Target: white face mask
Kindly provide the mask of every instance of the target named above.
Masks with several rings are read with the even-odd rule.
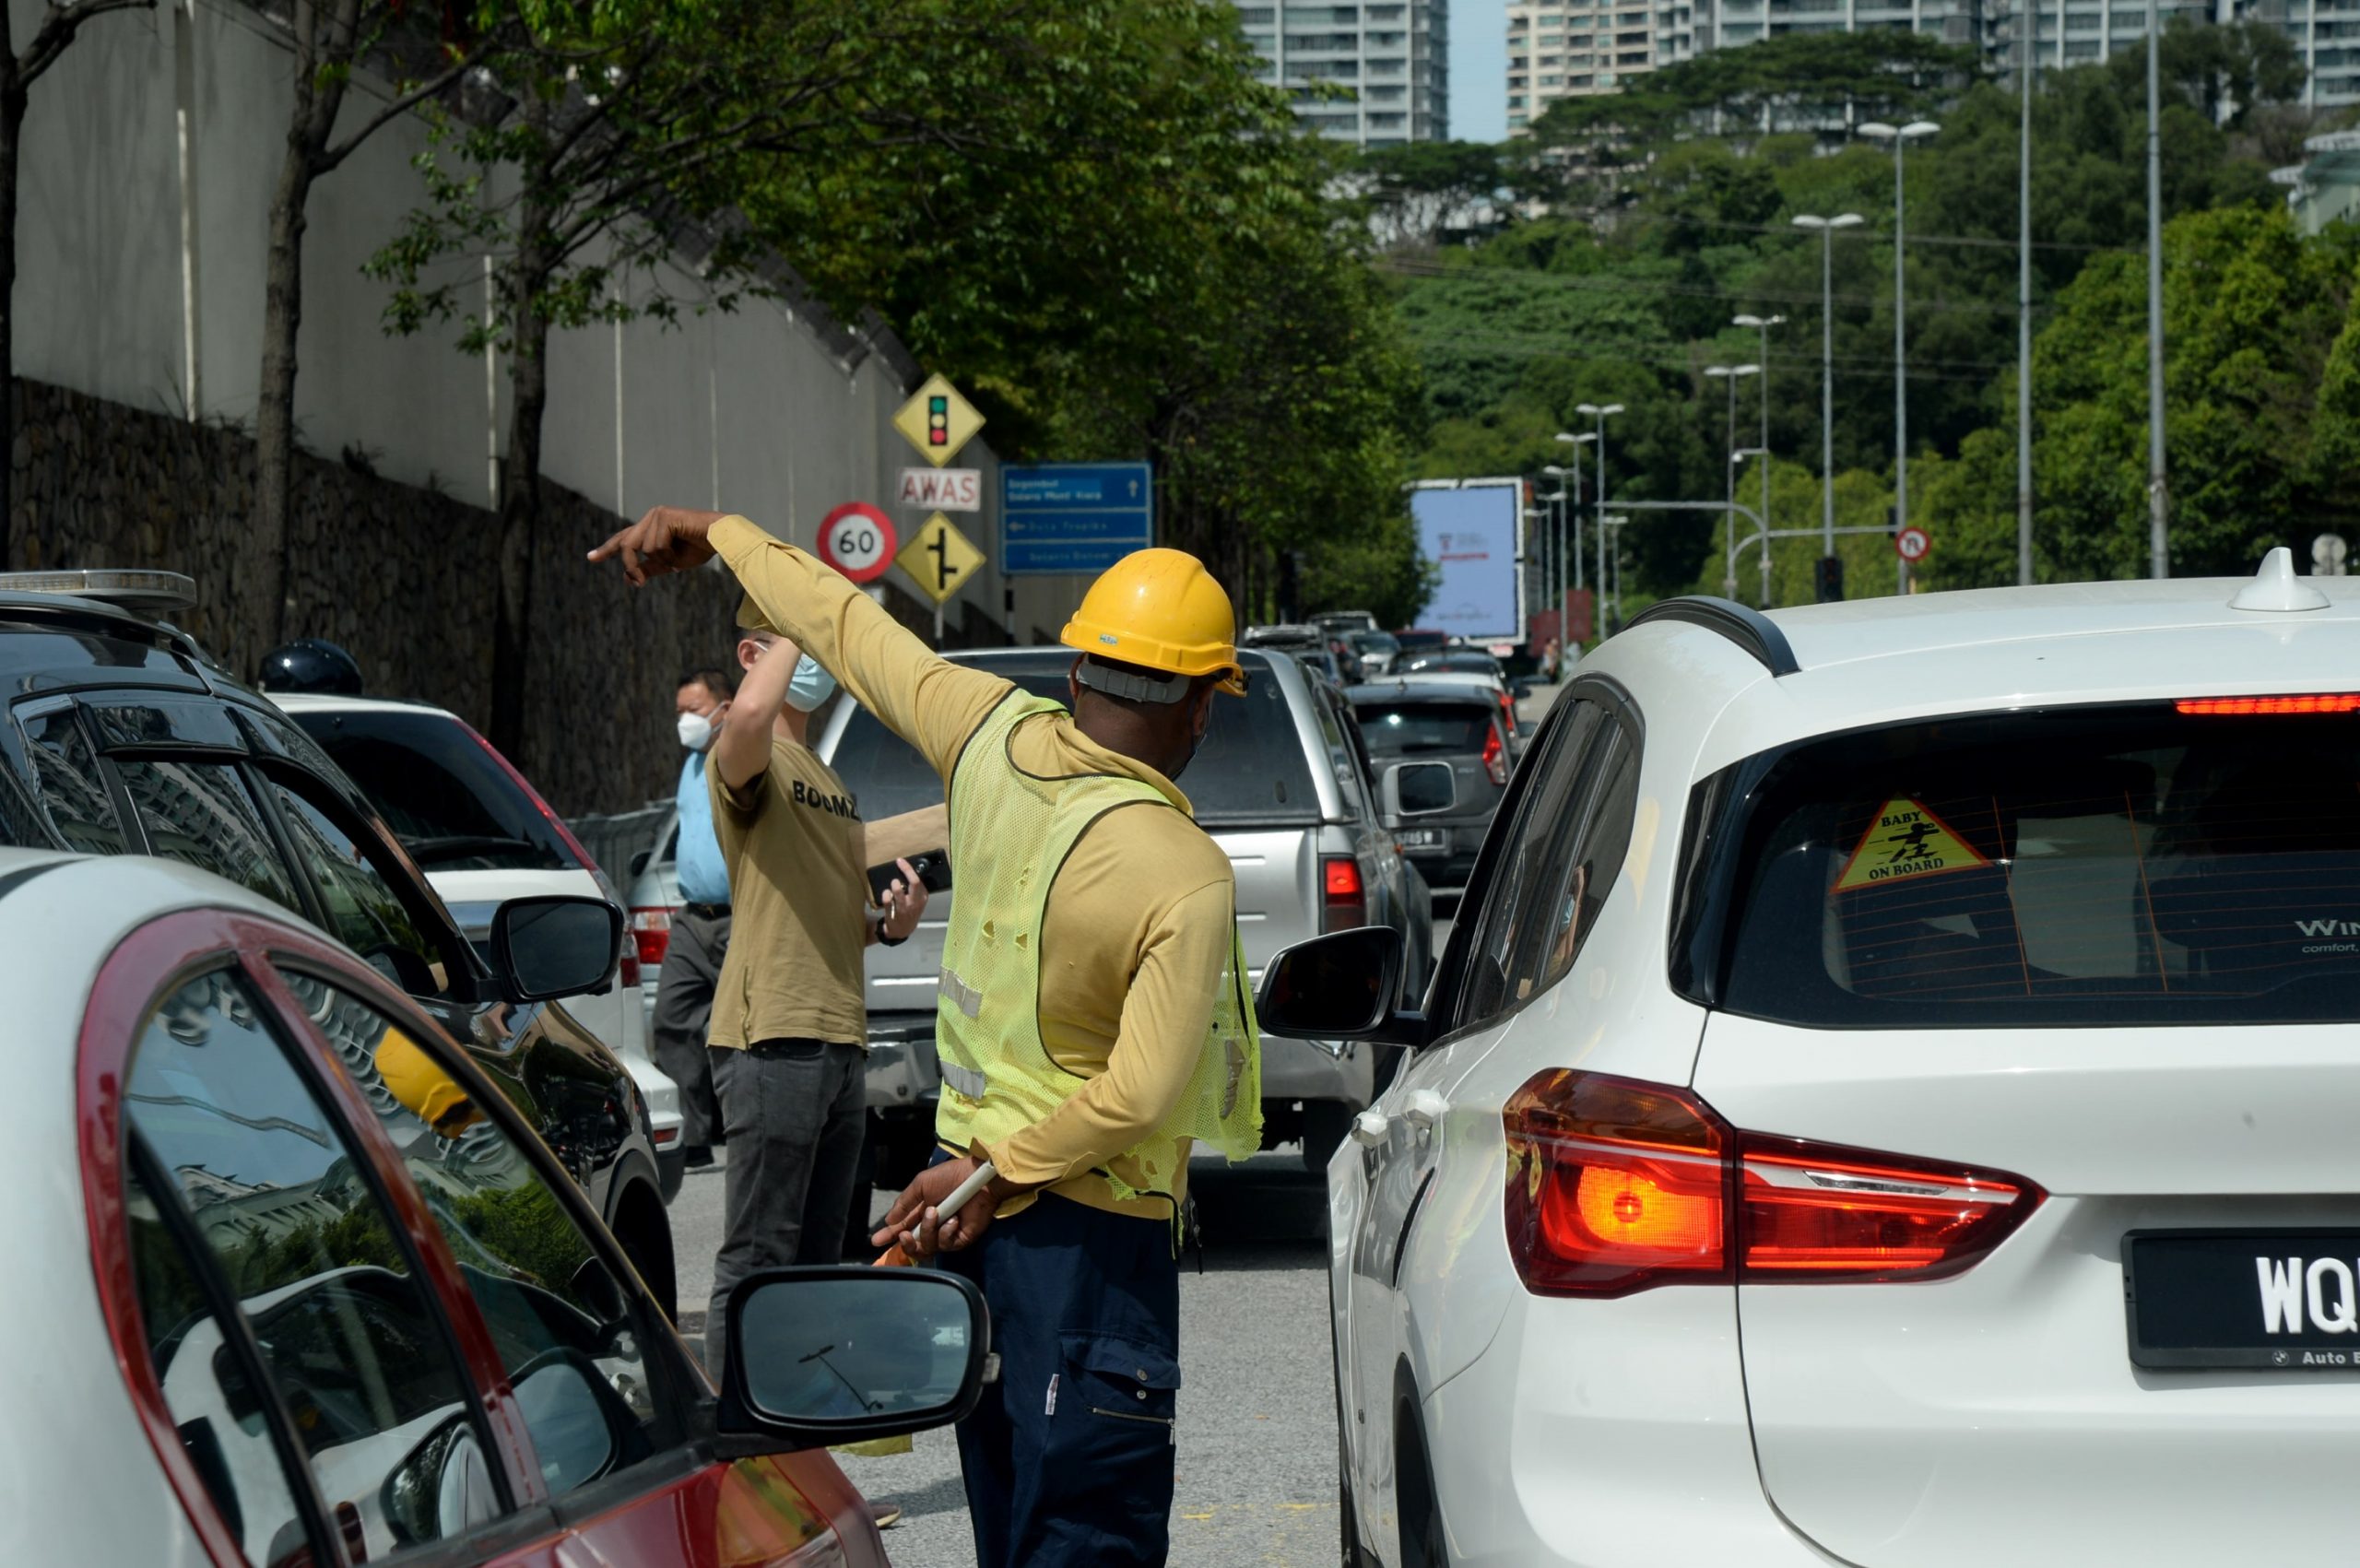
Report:
[[[702,713],[685,713],[678,715],[677,727],[680,744],[692,752],[702,752],[708,749],[714,738],[714,725],[712,719]]]

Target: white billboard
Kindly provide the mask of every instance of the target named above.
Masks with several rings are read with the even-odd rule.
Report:
[[[1523,486],[1514,477],[1422,482],[1411,490],[1410,505],[1422,555],[1440,569],[1440,584],[1418,625],[1481,642],[1521,641],[1524,629],[1520,557],[1523,536]]]

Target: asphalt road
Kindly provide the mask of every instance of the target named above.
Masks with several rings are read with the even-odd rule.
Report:
[[[1193,1250],[1182,1261],[1182,1367],[1172,1561],[1208,1568],[1328,1568],[1337,1553],[1336,1437],[1324,1267],[1325,1192],[1292,1149],[1268,1152],[1233,1169],[1217,1160],[1198,1161],[1191,1174],[1206,1238],[1201,1260]],[[905,1519],[884,1537],[893,1561],[913,1568],[971,1568],[974,1562],[954,1442],[948,1430],[918,1434],[912,1454],[887,1457],[838,1456],[848,1476],[869,1496],[901,1503]],[[722,1180],[719,1167],[690,1174],[671,1210],[684,1317],[702,1307],[720,1228]]]

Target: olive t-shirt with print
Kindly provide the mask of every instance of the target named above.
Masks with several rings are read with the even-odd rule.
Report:
[[[731,883],[732,929],[714,1002],[708,1041],[714,1046],[737,1047],[775,1038],[804,1038],[867,1046],[863,984],[867,900],[864,828],[851,793],[810,749],[773,734],[768,768],[738,790],[726,788],[717,767],[706,770],[715,830]]]

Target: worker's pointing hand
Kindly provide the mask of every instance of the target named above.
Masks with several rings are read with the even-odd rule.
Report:
[[[620,531],[587,554],[589,561],[599,562],[620,556],[626,578],[635,586],[643,586],[651,578],[692,568],[711,559],[716,552],[707,540],[707,532],[725,513],[660,505],[648,511],[638,523]]]

